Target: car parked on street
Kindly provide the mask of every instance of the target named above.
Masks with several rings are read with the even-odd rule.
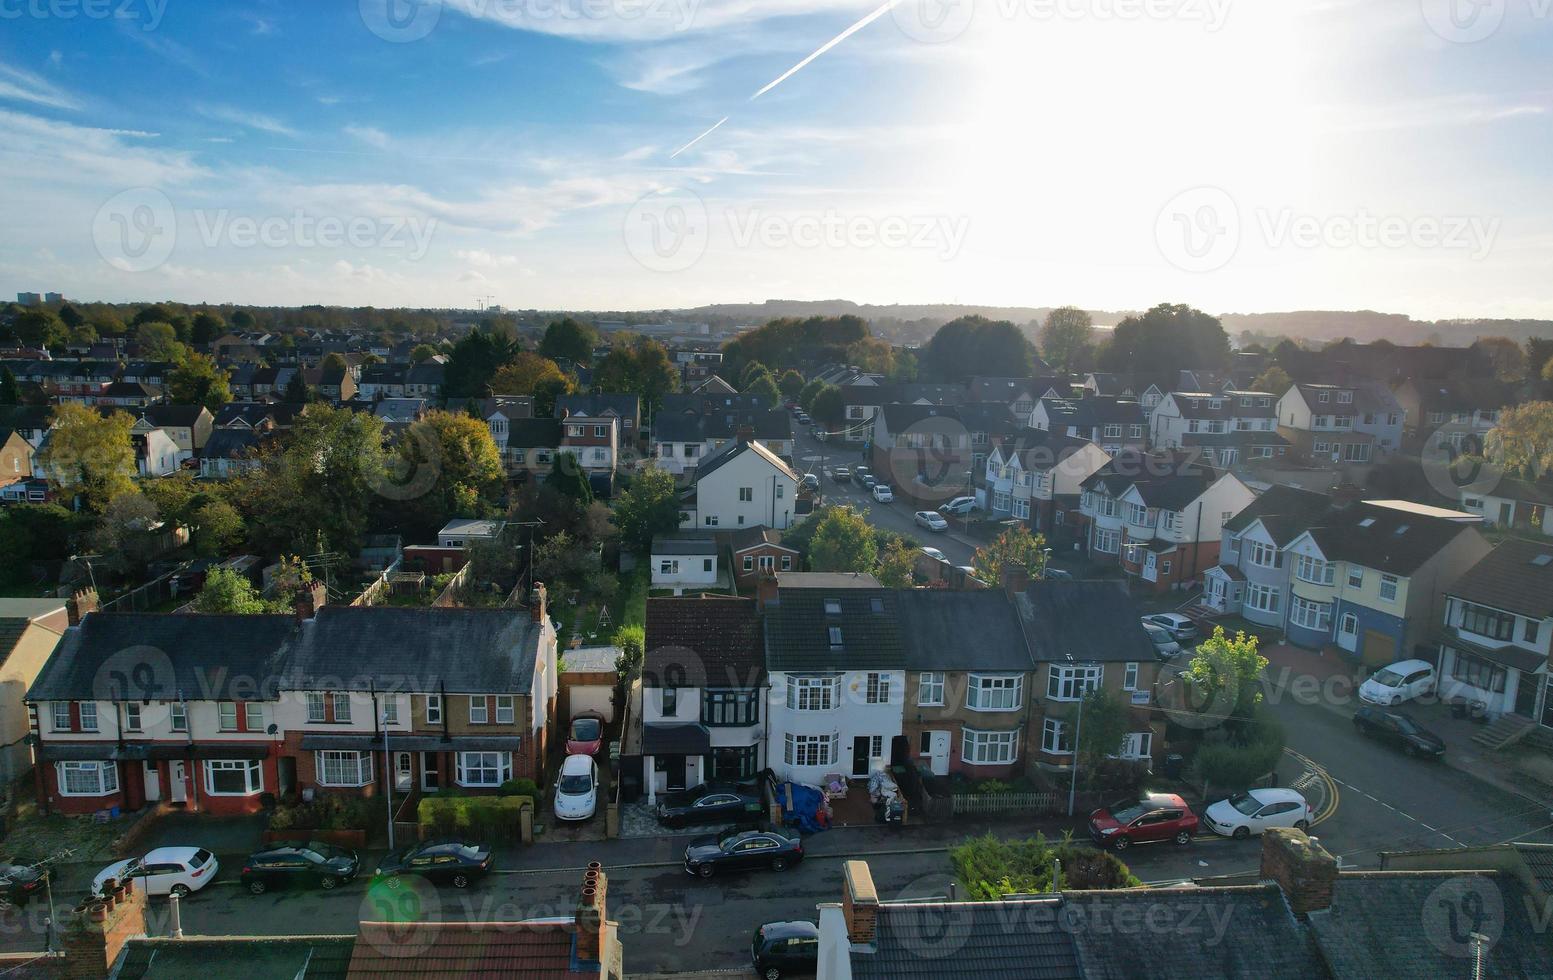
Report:
[[[1090,813],[1088,826],[1091,838],[1099,845],[1121,851],[1135,844],[1171,841],[1181,846],[1189,843],[1199,828],[1199,818],[1179,795],[1150,793],[1139,798],[1123,800]]]
[[[938,513],[931,511],[919,511],[914,514],[915,524],[935,533],[941,533],[948,531],[948,522]]]
[[[1068,571],[1048,565],[1044,571],[1044,578],[1049,581],[1075,581],[1074,575]]]
[[[839,483],[845,483],[851,481],[851,471],[849,467],[845,466],[837,466],[832,471],[832,476],[835,481]]]
[[[170,846],[153,849],[143,857],[123,860],[111,864],[96,875],[92,885],[92,895],[103,895],[103,885],[111,879],[121,884],[133,883],[145,889],[145,895],[152,896],[176,894],[181,898],[200,890],[214,880],[220,863],[208,849],[190,846]]]
[[[804,921],[771,922],[758,928],[752,941],[751,954],[756,974],[763,980],[780,980],[784,977],[815,975],[817,971],[819,931],[815,923]]]
[[[1142,617],[1143,624],[1154,625],[1166,631],[1178,642],[1184,642],[1199,638],[1200,632],[1196,623],[1187,616],[1177,613],[1158,613]]]
[[[893,503],[894,499],[893,491],[891,487],[883,483],[876,483],[872,488],[872,493],[875,500],[881,503]]]
[[[274,888],[300,887],[332,890],[355,879],[360,867],[359,857],[354,851],[320,842],[300,842],[271,847],[253,853],[244,862],[240,875],[241,883],[253,894],[258,895]]]
[[[715,838],[700,839],[685,847],[684,866],[688,873],[704,878],[731,871],[766,869],[781,872],[801,862],[803,855],[802,843],[798,837],[779,830],[733,830]]]
[[[763,807],[760,795],[729,784],[701,784],[658,800],[657,817],[660,823],[671,828],[718,823],[731,823],[748,819],[758,819]]]
[[[1421,659],[1410,659],[1391,664],[1378,670],[1359,687],[1359,698],[1367,703],[1379,705],[1394,705],[1433,693],[1436,685],[1436,672],[1433,664]]]
[[[820,479],[818,475],[813,473],[807,473],[802,478],[802,485],[805,489],[812,490],[818,490],[820,486]]]
[[[1182,647],[1169,632],[1162,627],[1145,621],[1142,627],[1155,647],[1156,655],[1160,660],[1165,661],[1173,659],[1182,652]]]
[[[599,774],[597,764],[590,755],[569,755],[562,764],[557,782],[553,806],[556,817],[561,820],[586,820],[593,816],[596,809]]]
[[[948,562],[946,555],[939,549],[931,547],[921,547],[920,552],[928,557],[941,562]]]
[[[489,872],[493,864],[492,849],[486,845],[454,839],[433,839],[402,847],[386,855],[378,865],[374,878],[394,879],[404,875],[417,875],[434,884],[445,884],[462,889]]]
[[[0,901],[13,906],[25,905],[32,897],[42,893],[47,879],[47,869],[40,865],[0,865]]]
[[[1443,757],[1446,749],[1444,741],[1438,736],[1419,725],[1409,716],[1404,713],[1361,704],[1353,717],[1353,724],[1360,734],[1399,748],[1408,755],[1437,759]]]
[[[976,498],[969,496],[960,496],[937,508],[942,514],[965,515],[978,508]]]
[[[582,755],[593,756],[597,754],[602,746],[604,725],[602,717],[595,713],[587,712],[573,717],[565,746],[567,755]]]
[[[1308,828],[1314,816],[1313,810],[1301,794],[1294,790],[1281,788],[1269,788],[1244,791],[1208,806],[1204,815],[1209,828],[1220,835],[1241,839],[1261,833],[1271,827],[1291,827],[1303,830]]]

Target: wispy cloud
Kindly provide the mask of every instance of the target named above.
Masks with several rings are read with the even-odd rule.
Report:
[[[445,8],[475,19],[498,23],[510,28],[577,39],[610,42],[661,40],[755,25],[772,20],[806,15],[853,11],[868,7],[868,0],[665,0],[636,4],[601,4],[569,0],[552,3],[506,3],[487,0],[447,0]]]
[[[1518,97],[1505,99],[1477,94],[1463,94],[1446,97],[1401,103],[1331,107],[1322,110],[1331,132],[1344,133],[1446,128],[1483,125],[1546,116],[1551,109],[1547,103]]]
[[[390,144],[390,138],[386,132],[375,127],[351,124],[344,127],[343,132],[354,139],[379,149],[387,149]]]
[[[201,115],[214,121],[223,122],[274,135],[295,138],[300,136],[298,131],[271,116],[227,105],[200,105],[195,108]]]
[[[166,187],[188,183],[209,174],[186,153],[146,147],[130,142],[153,134],[79,126],[22,113],[0,110],[0,130],[8,135],[0,144],[0,169],[14,185],[34,180],[46,186],[57,186],[64,176],[68,181],[100,189],[140,185]]]
[[[78,99],[37,75],[20,68],[0,62],[0,99],[26,102],[63,110],[79,110],[82,106]]]

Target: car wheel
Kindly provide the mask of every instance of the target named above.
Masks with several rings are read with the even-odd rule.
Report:
[[[710,864],[704,864],[698,867],[697,872],[698,875],[703,878],[708,879],[712,877],[714,873],[714,867]]]
[[[401,884],[399,875],[395,874],[388,877],[386,883],[388,887],[398,889]]]
[[[775,872],[784,872],[787,868],[787,862],[785,858],[777,857],[771,863],[771,870]]]
[[[1181,845],[1187,845],[1192,839],[1192,834],[1188,831],[1182,830],[1177,832],[1173,839],[1176,844]]]
[[[1111,842],[1113,849],[1119,852],[1124,851],[1130,846],[1130,840],[1124,836],[1119,836],[1114,838]]]
[[[782,975],[779,969],[775,967],[767,967],[762,975],[765,980],[780,980]]]
[[[459,873],[454,875],[451,880],[452,885],[456,888],[463,889],[468,887],[470,880],[466,874]]]
[[[176,896],[181,899],[188,897],[191,893],[191,889],[186,885],[181,883],[173,886],[170,890],[170,894]]]
[[[254,880],[248,883],[248,890],[255,895],[262,895],[267,889],[265,882],[258,880]]]
[[[1233,839],[1242,840],[1247,839],[1250,835],[1249,827],[1245,826],[1238,826],[1233,830],[1232,835]]]
[[[1294,824],[1294,828],[1303,832],[1307,830],[1309,826],[1308,821],[1301,819]]]
[[[324,876],[320,882],[320,887],[326,890],[333,890],[340,884],[340,880],[336,877],[332,876]]]

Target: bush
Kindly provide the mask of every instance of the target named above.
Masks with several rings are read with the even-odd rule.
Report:
[[[275,831],[290,830],[355,830],[366,831],[386,817],[383,811],[386,804],[374,798],[353,797],[321,794],[313,802],[277,807],[270,815],[268,829]]]
[[[540,795],[538,784],[533,779],[521,778],[507,781],[501,784],[497,792],[497,796],[523,796],[537,799]]]
[[[1284,751],[1285,739],[1282,727],[1263,713],[1258,713],[1252,720],[1237,726],[1218,729],[1205,735],[1198,747],[1191,765],[1192,776],[1206,791],[1210,787],[1239,791],[1248,788],[1275,769]]]
[[[996,779],[987,779],[973,784],[973,792],[986,795],[1008,794],[1015,791],[1010,783]]]
[[[1009,840],[989,835],[970,839],[950,850],[950,857],[959,881],[972,900],[991,901],[1012,894],[1047,893],[1061,888],[1102,889],[1137,887],[1142,883],[1111,853],[1074,845],[1067,839],[1054,846],[1041,835],[1023,840]],[[1054,860],[1061,866],[1060,881],[1052,881]]]
[[[462,836],[509,841],[520,837],[520,810],[534,807],[534,796],[509,796],[459,797],[455,798],[427,797],[419,803],[417,817],[424,831],[431,836]]]

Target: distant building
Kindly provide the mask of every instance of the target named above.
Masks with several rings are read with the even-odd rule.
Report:
[[[41,305],[43,301],[42,297],[39,293],[31,292],[19,292],[17,295],[17,301],[19,305],[31,307],[36,307]]]

